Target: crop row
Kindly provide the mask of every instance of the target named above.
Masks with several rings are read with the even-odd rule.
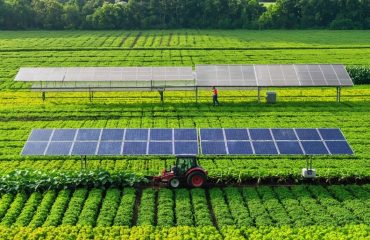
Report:
[[[46,45],[50,48],[107,47],[121,47],[125,48],[136,47],[304,47],[355,46],[367,46],[368,33],[363,31],[341,31],[340,33],[328,31],[270,31],[226,30],[194,30],[188,29],[184,30],[173,30],[121,31],[85,31],[81,32],[67,31],[60,32],[56,31],[3,32],[0,41],[0,49],[18,48],[17,49],[28,48],[43,49]]]
[[[28,227],[24,228],[11,228],[0,226],[0,238],[5,240],[18,239],[51,239],[62,240],[67,238],[72,240],[77,239],[172,239],[183,239],[216,240],[228,239],[228,240],[259,239],[279,239],[304,239],[308,238],[319,239],[368,239],[370,236],[370,229],[369,225],[349,225],[341,227],[309,226],[292,228],[287,226],[281,227],[244,227],[226,226],[219,230],[212,226],[200,227],[191,227],[187,226],[173,227],[164,227],[142,226],[129,228],[121,226],[109,227],[73,226],[45,227],[36,228],[36,229]]]
[[[217,226],[221,228],[227,226],[247,227],[278,226],[286,226],[299,227],[311,225],[342,226],[349,224],[370,224],[370,185],[361,186],[349,185],[342,186],[338,185],[326,186],[303,185],[288,187],[236,187],[201,189],[180,189],[176,190],[164,189],[155,190],[151,188],[143,189],[126,188],[122,190],[115,188],[104,190],[95,188],[90,190],[84,189],[55,191],[51,190],[43,193],[37,192],[29,194],[21,192],[14,194],[2,194],[0,201],[0,225],[5,227],[16,226],[44,227],[64,225],[77,225],[97,227],[124,226],[157,226],[161,227],[184,226]]]

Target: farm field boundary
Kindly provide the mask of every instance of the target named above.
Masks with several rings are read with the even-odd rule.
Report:
[[[123,188],[84,188],[26,192],[4,193],[0,199],[0,227],[25,227],[74,226],[103,227],[122,226],[132,227],[137,226],[175,227],[180,226],[209,226],[221,229],[228,226],[245,227],[275,227],[288,226],[296,228],[307,226],[334,226],[341,227],[351,224],[370,224],[370,207],[369,203],[370,191],[370,184],[360,185],[330,185],[326,186],[314,185],[281,186],[275,187],[262,186],[256,187],[233,187],[201,189],[190,189],[182,188],[174,190],[170,189],[138,188],[127,187]]]
[[[280,240],[287,239],[308,239],[317,238],[326,240],[327,239],[365,239],[369,238],[370,227],[367,225],[350,225],[343,227],[332,227],[314,226],[297,228],[285,227],[240,228],[229,226],[218,230],[213,227],[188,227],[184,226],[178,227],[153,227],[149,226],[128,228],[129,227],[89,227],[77,226],[46,227],[34,228],[24,227],[14,228],[0,227],[0,237],[5,240],[16,239],[54,239],[58,240],[71,239],[141,239],[161,239],[165,236],[168,239],[182,239],[187,238],[203,240],[241,239],[239,240],[250,239]]]

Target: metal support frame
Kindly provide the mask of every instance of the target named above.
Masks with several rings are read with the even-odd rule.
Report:
[[[91,103],[92,101],[94,96],[94,92],[93,91],[92,92],[90,88],[89,91],[89,99]]]
[[[257,87],[258,95],[257,94],[258,99],[258,103],[262,102],[261,101],[260,90],[261,92],[261,87]]]
[[[87,169],[87,156],[85,155],[86,156],[81,156],[81,170]]]
[[[198,103],[198,96],[199,92],[198,91],[198,87],[195,87],[195,95],[196,103]]]
[[[313,168],[312,169],[313,163],[312,156],[307,155],[306,160],[306,168],[309,173],[311,173]]]
[[[158,92],[160,96],[160,102],[163,103],[164,103],[164,93],[165,89],[164,88],[160,88],[159,87]]]
[[[338,86],[337,89],[336,101],[339,103],[340,102],[341,94],[341,87]]]

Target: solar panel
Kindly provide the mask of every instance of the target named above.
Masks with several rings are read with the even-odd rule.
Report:
[[[49,141],[51,135],[53,131],[52,129],[36,129],[32,131],[30,136],[28,140],[29,141]]]
[[[269,129],[249,129],[249,132],[252,140],[272,140],[272,136]]]
[[[303,153],[302,149],[298,141],[277,141],[277,146],[279,150],[280,154],[289,155],[293,154],[296,155],[302,155]]]
[[[321,138],[318,133],[317,129],[295,129],[296,132],[299,139],[302,140],[321,140]]]
[[[100,142],[97,155],[120,155],[121,153],[122,142]]]
[[[274,155],[278,154],[278,152],[273,141],[254,141],[252,142],[253,146],[254,150],[255,150],[255,154],[262,155]]]
[[[71,155],[96,155],[96,151],[98,143],[99,142],[75,142],[72,150]]]
[[[263,128],[257,129],[250,129],[217,128],[213,129],[199,129],[200,136],[198,141],[198,129],[192,129],[34,129],[31,134],[22,151],[21,155],[49,155],[53,156],[80,155],[173,155],[196,155],[200,146],[201,154],[208,155],[225,155],[229,154],[240,155],[274,155],[278,154],[287,155],[343,154],[353,154],[353,151],[340,130],[335,128],[311,129],[290,129],[286,128],[274,129]]]
[[[225,130],[226,139],[229,140],[249,140],[248,132],[247,129],[225,129],[224,132]]]
[[[311,155],[325,154],[329,154],[323,142],[321,141],[301,141],[301,143],[306,154]]]
[[[197,130],[195,129],[174,129],[174,137],[175,141],[183,140],[186,141],[191,140],[196,141],[198,140],[197,135]]]
[[[150,132],[150,140],[161,141],[172,141],[172,134],[173,130],[171,129],[151,129]]]
[[[210,87],[214,86],[225,87],[251,87],[290,86],[353,86],[353,83],[348,73],[343,65],[317,64],[275,65],[277,64],[263,65],[257,65],[196,65],[197,86],[202,87]]]
[[[101,129],[79,129],[77,133],[76,141],[98,141],[101,133]]]
[[[172,155],[173,153],[173,146],[172,142],[150,142],[149,145],[149,154],[158,155]]]
[[[248,141],[228,141],[227,144],[228,152],[229,154],[244,155],[251,155],[253,154],[253,150],[250,142]]]
[[[175,154],[178,155],[197,155],[198,153],[198,143],[194,141],[185,141],[177,142],[176,140],[175,145]]]
[[[139,141],[148,140],[148,129],[126,129],[125,140],[126,141],[135,140]]]
[[[123,151],[123,155],[146,155],[147,153],[147,142],[124,142]]]
[[[227,154],[226,149],[226,147],[224,142],[206,141],[202,141],[201,144],[202,154],[207,155],[223,155]]]
[[[58,155],[62,156],[65,155],[69,155],[71,150],[72,142],[61,142],[53,141],[55,142],[50,142],[50,143],[46,151],[45,155]]]
[[[52,141],[73,141],[75,137],[77,131],[75,130],[77,129],[56,129],[53,134],[51,140]]]
[[[293,129],[272,129],[272,132],[275,140],[297,140],[296,134],[295,133]]]
[[[345,140],[345,139],[342,133],[339,129],[319,129],[320,134],[324,140]]]
[[[202,141],[208,140],[211,141],[224,141],[223,129],[200,129],[200,136]]]
[[[123,139],[124,133],[124,129],[103,129],[102,132],[101,141],[122,141]]]
[[[46,142],[27,142],[24,147],[22,153],[22,155],[44,155],[44,153],[48,143]]]
[[[328,148],[331,154],[353,154],[353,152],[351,148],[347,142],[345,141],[325,141],[326,145]]]
[[[177,80],[194,81],[192,67],[37,67],[35,68],[20,68],[15,78],[15,81],[46,81],[60,82],[97,81],[130,81],[151,80],[156,81]]]

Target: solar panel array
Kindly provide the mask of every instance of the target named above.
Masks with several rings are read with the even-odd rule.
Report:
[[[34,129],[31,134],[22,152],[22,155],[149,155],[193,155],[198,154],[198,146],[197,133],[196,129]]]
[[[197,86],[202,87],[218,86],[221,87],[252,87],[291,86],[353,86],[353,83],[348,73],[343,65],[323,64],[314,64],[304,65],[297,64],[293,65],[196,65]]]
[[[325,154],[329,155],[346,154],[354,153],[339,129],[225,129],[218,129],[165,129],[33,129],[22,151],[22,155],[32,155],[45,156],[54,155],[58,156],[81,155],[95,155],[99,156],[106,155],[196,155],[200,153],[204,155],[316,155]]]
[[[231,155],[316,155],[324,154],[325,155],[348,154],[354,153],[339,129],[262,129],[200,129],[200,138],[202,154],[207,155],[222,155],[226,154]]]
[[[29,81],[58,82],[101,81],[105,82],[113,81],[145,81],[188,80],[194,80],[193,72],[191,67],[48,67],[30,68],[21,68],[15,78],[15,81]]]

